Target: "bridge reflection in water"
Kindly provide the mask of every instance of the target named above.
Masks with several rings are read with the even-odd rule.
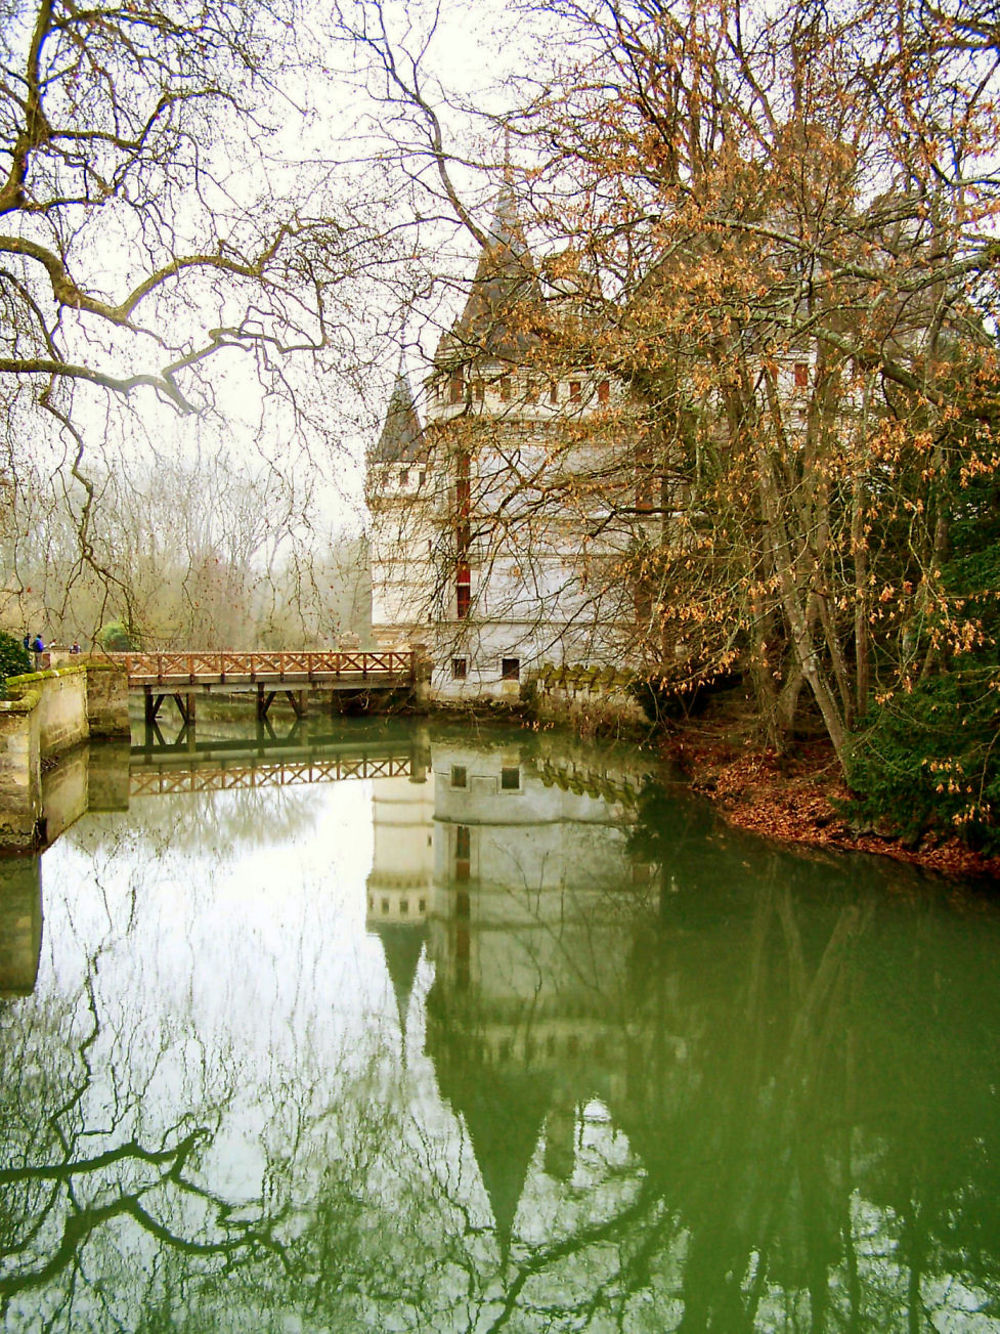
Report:
[[[29,1009],[6,1010],[0,1089],[6,1139],[0,1173],[7,1195],[0,1284],[9,1329],[131,1328],[181,1327],[196,1308],[199,1327],[565,1331],[998,1329],[1000,1304],[1000,1117],[997,1110],[1000,921],[993,907],[868,861],[804,859],[719,830],[703,807],[652,783],[640,758],[522,733],[368,732],[324,758],[349,778],[400,766],[371,783],[372,855],[367,879],[320,878],[369,796],[355,784],[303,793],[207,793],[202,800],[150,800],[78,837],[96,859],[89,936],[81,857],[68,860],[57,922],[79,971]],[[304,890],[290,842],[258,885],[246,861],[231,885],[217,822],[201,851],[178,843],[178,826],[202,810],[237,809],[245,799],[262,823],[283,805],[319,811],[325,829],[339,800],[347,803],[331,845],[317,844]],[[135,774],[195,781],[237,756],[208,742],[191,756],[133,753]],[[236,766],[265,776],[320,760],[294,735],[246,753]],[[164,835],[141,865],[126,871],[116,913],[110,862],[144,826],[162,819]]]
[[[344,739],[343,734],[319,735],[297,720],[286,734],[279,737],[270,726],[258,726],[256,739],[225,738],[197,741],[194,732],[184,727],[177,742],[150,742],[131,749],[130,789],[133,796],[184,791],[208,791],[291,786],[362,779],[382,779],[400,776],[421,777],[429,759],[421,743],[405,744],[399,738],[353,742]]]

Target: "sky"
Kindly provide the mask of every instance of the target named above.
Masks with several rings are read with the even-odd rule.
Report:
[[[407,190],[392,142],[408,129],[378,98],[380,81],[362,67],[368,53],[329,39],[328,5],[321,0],[295,32],[296,55],[315,63],[307,80],[287,67],[258,111],[267,129],[242,140],[236,124],[217,118],[197,150],[215,182],[209,203],[227,210],[238,233],[266,214],[287,189],[297,197],[301,216],[331,215],[342,223],[346,238],[365,224],[391,228],[381,261],[395,246],[398,260],[393,273],[369,268],[335,288],[330,309],[333,345],[322,373],[289,371],[303,411],[297,420],[287,404],[261,385],[252,356],[231,352],[207,362],[213,410],[183,417],[148,390],[135,391],[122,412],[115,397],[82,388],[75,395],[86,441],[84,467],[146,466],[157,453],[193,460],[220,449],[272,472],[313,470],[324,529],[356,531],[363,522],[363,451],[377,436],[399,358],[401,295],[418,284],[427,289],[405,324],[406,366],[416,387],[439,335],[465,299],[456,284],[431,290],[427,278],[433,266],[459,280],[475,270],[475,244],[419,189]],[[525,62],[526,38],[513,13],[494,0],[449,0],[438,9],[431,34],[432,5],[396,0],[381,7],[393,43],[422,49],[424,90],[442,118],[446,134],[475,164],[490,152],[483,128],[461,105],[498,111],[506,95],[503,82]],[[150,221],[124,208],[101,210],[86,255],[87,283],[118,301],[146,271],[140,237]],[[166,316],[168,340],[201,346],[207,329],[234,321],[237,307],[203,290],[195,295],[195,313],[179,301]],[[169,358],[168,352],[144,334],[117,337],[100,328],[108,343],[100,364],[123,373],[160,368]],[[202,200],[191,197],[173,213],[181,254],[199,249]],[[459,187],[487,213],[490,189],[474,165],[455,167]],[[98,357],[87,333],[101,322],[65,310],[63,324],[69,340],[75,321],[81,355]],[[30,440],[32,458],[54,472],[74,445],[65,438],[48,455]],[[346,18],[371,23],[377,8],[366,0],[341,6]],[[154,319],[152,302],[140,307],[141,322]],[[418,246],[432,249],[433,259],[410,254]],[[425,220],[414,231],[414,213],[421,208]]]

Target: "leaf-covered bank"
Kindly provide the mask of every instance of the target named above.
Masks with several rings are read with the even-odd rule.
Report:
[[[711,800],[729,824],[771,839],[838,851],[880,854],[949,876],[979,876],[1000,879],[1000,859],[970,846],[953,832],[927,830],[918,838],[906,838],[901,832],[906,823],[901,810],[899,822],[882,821],[874,824],[862,818],[842,777],[832,746],[826,739],[808,740],[786,755],[753,744],[751,738],[741,738],[730,721],[699,719],[677,724],[663,739],[660,752],[688,778],[693,789]]]

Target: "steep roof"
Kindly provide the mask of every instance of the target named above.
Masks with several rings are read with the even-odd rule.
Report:
[[[528,250],[517,212],[516,200],[509,184],[505,182],[499,194],[493,221],[488,232],[488,243],[482,250],[464,309],[449,331],[442,337],[435,359],[436,366],[443,370],[482,355],[518,359],[530,344],[531,309],[541,304],[541,290],[536,269]]]
[[[412,392],[405,372],[401,366],[397,374],[380,437],[370,455],[369,461],[373,463],[386,463],[409,462],[416,458],[420,450],[422,432]]]

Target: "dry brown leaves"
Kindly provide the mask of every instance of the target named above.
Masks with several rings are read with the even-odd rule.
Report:
[[[947,875],[958,877],[1000,877],[1000,857],[984,858],[954,838],[943,840],[927,838],[916,846],[907,846],[887,832],[856,832],[833,804],[848,797],[829,744],[818,740],[802,745],[793,756],[779,756],[772,751],[755,749],[724,731],[693,725],[674,732],[664,744],[664,754],[688,776],[693,789],[713,801],[729,824],[775,840],[835,850],[862,852],[886,856]]]

